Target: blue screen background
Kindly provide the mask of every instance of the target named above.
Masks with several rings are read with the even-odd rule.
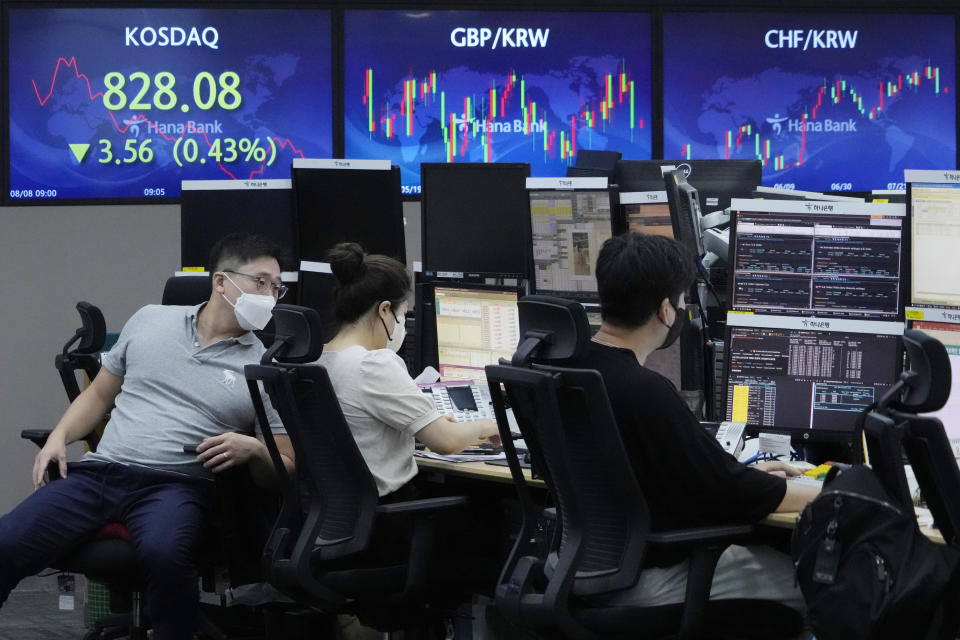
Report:
[[[904,169],[953,169],[956,161],[955,36],[952,16],[755,13],[668,13],[664,15],[664,157],[689,157],[694,159],[759,158],[764,161],[764,185],[811,190],[860,190],[902,188]],[[858,31],[854,48],[815,48],[816,37],[806,38],[810,30]],[[804,30],[803,39],[794,46],[768,47],[765,40],[770,30]],[[919,82],[911,85],[907,76],[919,71]],[[887,82],[897,88],[891,95]],[[778,34],[771,42],[781,44]],[[881,82],[884,96],[881,108]]]
[[[421,162],[530,162],[533,176],[562,176],[575,159],[574,150],[585,149],[622,151],[626,158],[647,159],[651,158],[650,17],[644,13],[420,12],[355,10],[345,13],[345,157],[388,159],[401,167],[404,193],[419,193]],[[549,30],[545,46],[530,47],[504,46],[498,28]],[[466,32],[452,33],[460,28],[491,29],[485,46],[453,46],[452,37],[461,43]],[[408,87],[413,89],[413,115],[407,119]],[[630,119],[629,84],[633,81],[633,127]],[[484,121],[510,127],[510,131],[483,125]],[[606,84],[607,75],[613,76],[609,93]],[[611,106],[604,120],[603,102]],[[514,31],[507,43],[517,45]],[[491,89],[496,104],[491,110]],[[368,72],[372,70],[372,94]],[[528,118],[537,126],[525,126]],[[451,145],[451,115],[454,141]]]

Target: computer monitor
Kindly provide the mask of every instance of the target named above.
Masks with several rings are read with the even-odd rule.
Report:
[[[852,434],[862,410],[875,401],[896,382],[902,365],[901,339],[904,323],[837,319],[820,319],[730,313],[727,318],[726,361],[726,420],[747,423],[748,427],[766,431],[817,434]]]
[[[619,199],[621,216],[620,227],[630,232],[637,232],[674,238],[674,234],[666,191],[657,191],[629,192],[620,192]]]
[[[213,267],[207,263],[212,246],[222,237],[230,232],[246,232],[264,235],[275,240],[295,259],[297,233],[292,200],[291,180],[283,179],[250,180],[184,180],[181,184],[181,269],[205,269]]]
[[[324,262],[330,249],[337,243],[346,241],[359,243],[367,253],[388,255],[405,262],[405,246],[399,169],[382,160],[330,159],[295,159],[292,166],[292,180],[299,231],[301,260]]]
[[[329,263],[309,261],[301,261],[299,269],[299,284],[296,304],[312,308],[317,311],[320,317],[324,343],[330,340],[338,333],[339,325],[335,319],[333,293],[338,284],[336,278],[332,273]]]
[[[696,188],[686,181],[682,171],[678,169],[672,169],[664,173],[663,179],[675,238],[686,246],[695,257],[699,258],[704,255],[704,249],[701,231],[701,212],[699,196]]]
[[[890,189],[886,190],[872,190],[866,199],[871,202],[885,203],[895,203],[906,204],[906,189]]]
[[[530,165],[525,163],[425,163],[421,165],[422,187],[422,236],[423,270],[428,277],[450,277],[459,279],[477,277],[529,278],[530,225],[529,220],[529,201],[525,185],[530,173]]]
[[[577,152],[575,165],[567,168],[566,177],[606,177],[610,182],[614,179],[616,167],[622,156],[621,152],[615,151],[582,149]]]
[[[883,320],[903,319],[902,277],[906,267],[905,206],[896,204],[811,202],[734,199],[731,208],[731,237],[729,285],[730,310],[771,314],[857,318]]]
[[[942,409],[926,415],[939,418],[951,439],[960,438],[960,323],[955,322],[945,322],[942,314],[928,308],[924,315],[929,316],[932,320],[920,320],[911,322],[911,328],[922,331],[941,342],[946,347],[951,369],[951,390],[948,401]],[[960,314],[950,314],[955,317]]]
[[[662,191],[663,183],[660,167],[668,165],[675,166],[683,172],[688,182],[698,189],[703,211],[707,213],[727,208],[732,198],[749,198],[754,188],[761,184],[762,166],[760,160],[676,160],[621,160],[617,165],[615,180],[621,193],[635,191]]]
[[[614,200],[615,194],[609,189],[606,178],[528,178],[526,183],[529,194],[532,241],[532,288],[534,293],[550,294],[590,302],[599,302],[596,276],[596,262],[602,244],[613,235],[612,211],[616,208]]]
[[[464,380],[485,383],[484,366],[491,364],[498,364],[499,358],[511,358],[519,343],[518,293],[516,289],[495,288],[477,285],[448,287],[438,285],[433,288],[433,315],[435,319],[437,359],[435,364],[443,380]]]
[[[960,261],[957,241],[960,236],[960,171],[905,171],[908,204],[911,217],[911,283],[910,300],[912,305],[922,307],[926,306],[960,308]]]

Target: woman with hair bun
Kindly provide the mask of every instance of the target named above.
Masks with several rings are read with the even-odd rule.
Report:
[[[340,243],[329,252],[328,261],[339,284],[334,292],[334,312],[341,329],[326,346],[319,361],[328,371],[344,415],[382,498],[402,489],[418,473],[414,458],[415,439],[440,454],[456,453],[482,438],[497,441],[497,424],[487,418],[464,424],[438,413],[431,398],[422,393],[407,371],[404,361],[396,354],[405,338],[405,316],[411,285],[405,266],[397,260],[383,255],[368,254],[356,243]]]

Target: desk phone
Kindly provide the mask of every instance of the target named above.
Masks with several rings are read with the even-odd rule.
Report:
[[[479,419],[494,419],[488,387],[484,384],[471,383],[470,381],[449,381],[418,385],[423,393],[428,394],[432,397],[438,412],[451,416],[459,422],[470,422]]]

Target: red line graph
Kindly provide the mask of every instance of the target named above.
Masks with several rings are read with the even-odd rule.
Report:
[[[39,89],[35,80],[31,80],[39,104],[43,108],[53,95],[61,65],[72,68],[76,78],[84,80],[87,86],[88,94],[91,101],[97,100],[105,95],[102,91],[94,93],[90,80],[86,75],[80,72],[75,56],[68,59],[62,57],[58,58],[47,95],[41,98]],[[168,136],[159,130],[158,123],[150,120],[146,116],[139,114],[127,121],[127,125],[121,128],[113,112],[108,109],[107,112],[110,117],[117,132],[125,135],[132,125],[141,122],[153,127],[156,134],[169,142],[185,137],[189,133],[201,133],[208,148],[214,147],[205,131],[193,132],[188,132],[186,128],[179,136]],[[302,151],[296,148],[293,142],[288,138],[282,139],[275,137],[269,138],[277,143],[281,149],[288,147],[301,158],[305,157]],[[262,174],[266,166],[266,159],[258,169],[252,170],[247,180],[253,179],[255,175]],[[218,160],[217,165],[224,173],[234,180],[239,179]]]

